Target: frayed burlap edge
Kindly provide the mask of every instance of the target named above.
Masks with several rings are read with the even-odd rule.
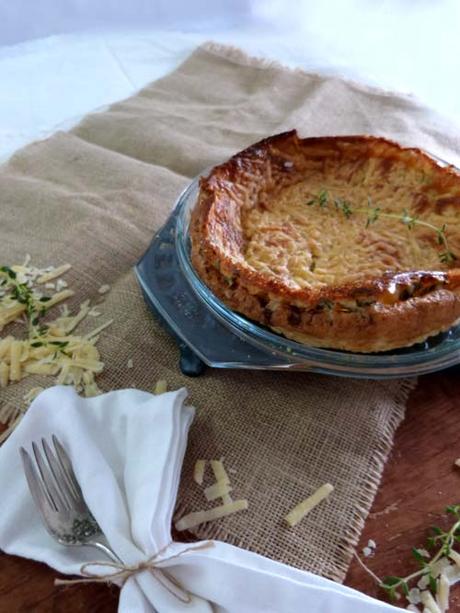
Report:
[[[409,92],[404,92],[383,88],[353,79],[340,73],[326,72],[322,73],[308,70],[298,67],[291,67],[276,60],[263,57],[250,55],[243,50],[235,46],[218,43],[210,40],[201,45],[197,48],[240,65],[254,68],[265,69],[273,69],[285,71],[290,73],[304,76],[315,80],[334,79],[342,81],[355,88],[368,93],[385,97],[392,97],[405,98],[413,103],[418,101],[416,96]]]
[[[323,575],[332,580],[342,583],[344,580],[367,518],[370,512],[382,478],[384,468],[393,447],[394,437],[397,429],[405,417],[405,410],[408,398],[417,385],[419,381],[415,378],[398,381],[400,385],[394,399],[394,408],[390,418],[385,425],[385,429],[378,446],[375,450],[371,460],[367,477],[362,484],[359,497],[356,501],[355,514],[339,546],[340,557],[338,556],[336,562],[337,567],[334,572],[327,572]],[[210,539],[221,540],[238,547],[246,548],[243,539],[235,538],[227,533],[224,526],[220,522],[216,523],[208,523],[190,530],[190,534],[194,537],[201,540]],[[189,511],[185,505],[178,499],[175,511],[175,517],[180,517]]]

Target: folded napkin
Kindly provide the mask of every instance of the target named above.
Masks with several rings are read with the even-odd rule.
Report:
[[[314,612],[367,613],[397,609],[344,586],[218,541],[182,544],[172,541],[170,529],[189,428],[194,416],[194,408],[185,405],[187,393],[184,389],[156,396],[137,390],[114,391],[91,399],[80,398],[72,388],[58,386],[45,391],[38,396],[15,431],[0,449],[0,490],[2,494],[2,512],[0,516],[0,548],[6,552],[41,561],[63,573],[79,575],[83,564],[98,561],[97,575],[112,575],[115,568],[104,565],[104,554],[90,547],[64,547],[53,540],[46,531],[28,489],[18,451],[20,446],[30,449],[31,441],[56,434],[67,450],[88,505],[114,550],[126,566],[135,566],[155,556],[155,568],[140,570],[123,580],[112,579],[121,586],[119,610],[131,613],[158,611],[224,611],[241,613],[306,611]],[[162,569],[193,598],[186,604],[168,587]]]

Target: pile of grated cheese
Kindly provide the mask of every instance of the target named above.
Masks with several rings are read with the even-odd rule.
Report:
[[[89,315],[95,317],[100,315],[87,300],[80,304],[78,311],[73,315],[62,302],[75,294],[61,277],[72,267],[68,264],[42,269],[31,266],[29,256],[23,264],[0,268],[0,335],[8,325],[16,332],[0,337],[0,389],[35,375],[53,376],[53,384],[73,385],[78,392],[88,397],[101,393],[94,378],[103,371],[104,365],[96,345],[100,333],[113,322],[108,321],[85,334],[76,334],[75,329]],[[19,410],[19,415],[0,409],[0,421],[9,425],[16,424],[24,410]],[[43,387],[31,387],[24,397],[26,406],[42,391]],[[61,303],[59,316],[52,320],[47,317],[49,311]],[[3,432],[1,439],[5,439],[9,432]]]

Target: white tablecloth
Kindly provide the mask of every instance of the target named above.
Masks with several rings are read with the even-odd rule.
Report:
[[[134,18],[128,19],[117,3],[100,0],[110,18],[102,19],[103,11],[96,14],[92,4],[70,0],[63,0],[58,5],[48,0],[40,1],[41,11],[27,12],[22,3],[10,3],[0,0],[0,43],[29,35],[68,31],[74,27],[92,27],[92,31],[54,35],[0,48],[0,160],[5,159],[18,147],[76,123],[81,116],[88,112],[130,95],[146,84],[173,69],[199,43],[210,39],[242,47],[250,53],[270,57],[290,66],[339,74],[383,87],[413,93],[426,103],[460,124],[460,3],[456,0],[441,0],[437,2],[397,0],[333,0],[326,2],[267,0],[217,0],[213,10],[203,1],[185,3],[178,0],[156,3],[150,12],[140,10],[147,5],[139,0],[133,0],[130,5]],[[146,29],[119,29],[122,23],[141,25],[143,17]],[[118,29],[100,30],[101,23]]]

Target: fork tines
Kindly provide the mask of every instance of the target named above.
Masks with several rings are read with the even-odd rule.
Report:
[[[70,459],[56,436],[52,435],[53,450],[45,439],[41,439],[42,452],[36,442],[32,442],[32,447],[35,463],[24,447],[19,448],[28,485],[35,502],[43,514],[46,509],[58,512],[69,511],[81,502],[82,494],[73,470]]]

